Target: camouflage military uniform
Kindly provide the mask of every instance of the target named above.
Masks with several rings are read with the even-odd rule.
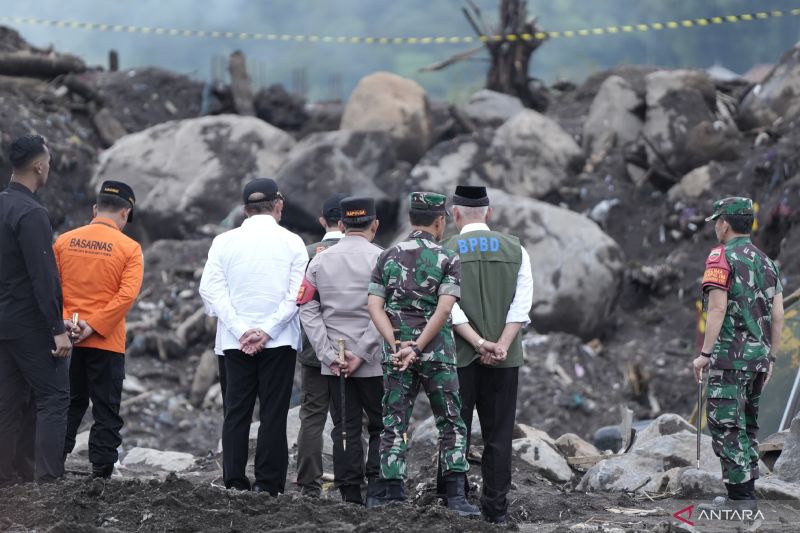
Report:
[[[383,480],[404,479],[406,472],[406,459],[408,422],[421,385],[428,396],[440,436],[440,460],[446,473],[466,472],[469,468],[466,458],[466,427],[460,415],[461,402],[458,392],[458,380],[456,368],[455,345],[451,323],[449,318],[439,335],[427,345],[421,357],[405,371],[401,372],[392,367],[392,348],[384,342],[383,352],[384,386],[383,408],[384,424],[380,448],[380,473]],[[460,265],[457,255],[437,244],[432,234],[414,230],[406,240],[383,252],[374,270],[369,288],[371,294],[385,299],[385,310],[401,341],[416,340],[437,308],[439,295],[460,296]],[[445,196],[428,193],[418,197],[412,196],[412,208],[415,201],[440,202],[443,209]]]
[[[759,477],[756,434],[758,429],[757,419],[760,396],[770,363],[772,299],[782,291],[778,268],[769,257],[752,243],[749,235],[734,238],[712,250],[708,257],[703,282],[704,293],[712,289],[725,290],[728,294],[727,309],[719,336],[713,348],[709,373],[707,409],[708,425],[713,441],[713,449],[721,461],[724,482],[731,485],[746,483]],[[715,214],[752,214],[752,204],[749,199],[731,198],[715,203]]]

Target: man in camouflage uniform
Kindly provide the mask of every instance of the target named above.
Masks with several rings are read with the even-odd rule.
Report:
[[[749,198],[733,197],[714,202],[714,212],[706,221],[715,220],[715,233],[721,245],[712,249],[707,260],[702,286],[707,299],[708,316],[702,352],[693,362],[695,376],[700,382],[704,368],[709,367],[707,394],[707,419],[713,442],[713,448],[721,462],[723,479],[729,496],[715,500],[708,508],[756,510],[755,481],[759,476],[758,463],[759,457],[756,439],[759,401],[762,390],[771,377],[772,365],[778,352],[783,324],[783,297],[779,271],[773,261],[753,244],[750,237],[754,219],[752,202]]]
[[[368,507],[404,499],[403,482],[406,475],[406,459],[408,423],[419,388],[423,387],[430,401],[439,434],[439,458],[447,485],[448,507],[461,515],[480,516],[479,509],[467,502],[464,493],[464,477],[469,468],[466,456],[466,427],[460,415],[461,402],[458,391],[455,350],[450,313],[460,294],[460,263],[456,254],[436,243],[443,237],[446,224],[446,196],[425,191],[410,194],[410,219],[412,231],[408,239],[384,251],[378,259],[370,284],[368,306],[372,320],[385,341],[383,348],[384,390],[383,403],[384,426],[380,447],[380,482],[376,491],[368,496]]]

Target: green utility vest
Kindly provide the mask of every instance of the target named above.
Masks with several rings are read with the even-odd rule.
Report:
[[[522,259],[521,245],[518,238],[491,231],[477,231],[451,237],[442,244],[460,255],[461,267],[461,296],[459,305],[467,316],[471,327],[482,337],[490,341],[498,340],[505,327],[507,314],[516,292],[517,279]],[[457,367],[466,367],[480,357],[471,345],[455,334],[457,349]],[[518,367],[523,364],[523,352],[520,333],[509,347],[507,360],[496,366],[501,368]]]

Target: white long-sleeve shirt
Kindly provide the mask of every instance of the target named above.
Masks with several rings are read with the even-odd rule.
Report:
[[[200,283],[199,291],[209,315],[218,317],[215,352],[220,355],[225,350],[241,348],[239,340],[247,330],[257,328],[266,332],[270,337],[267,348],[290,346],[299,351],[302,346],[296,299],[308,261],[308,254],[301,238],[280,226],[271,215],[255,215],[244,221],[242,226],[217,236],[212,243]]]
[[[524,246],[521,246],[522,257],[517,279],[515,296],[509,307],[505,323],[522,323],[524,328],[530,324],[529,314],[533,301],[533,281],[530,257]],[[457,303],[453,307],[451,314],[453,325],[458,325],[470,322],[466,315]],[[481,223],[472,223],[464,226],[459,234],[464,234],[479,231],[491,231],[487,224]]]

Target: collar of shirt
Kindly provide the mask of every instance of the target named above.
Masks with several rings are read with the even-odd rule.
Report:
[[[460,234],[463,234],[471,232],[480,231],[491,231],[488,225],[484,223],[471,223],[465,225],[460,232]]]
[[[743,236],[738,236],[731,239],[725,244],[726,247],[729,246],[739,245],[751,242],[751,237],[748,235],[741,235]]]
[[[254,215],[247,218],[243,222],[241,227],[253,226],[260,225],[273,226],[277,226],[277,222],[275,218],[271,215],[267,214],[261,214],[259,215]]]
[[[31,198],[38,202],[39,202],[39,198],[26,186],[18,182],[10,181],[7,188],[17,191],[22,192],[26,194]]]
[[[120,230],[116,223],[112,220],[108,218],[104,217],[95,217],[91,222],[91,224],[99,224],[107,226],[117,230]]]
[[[344,235],[341,231],[335,230],[334,231],[330,231],[326,232],[322,240],[323,241],[330,240],[341,239],[345,236]]]
[[[425,231],[419,230],[413,230],[409,235],[408,239],[425,239],[433,242],[437,242],[435,238],[431,233]]]

